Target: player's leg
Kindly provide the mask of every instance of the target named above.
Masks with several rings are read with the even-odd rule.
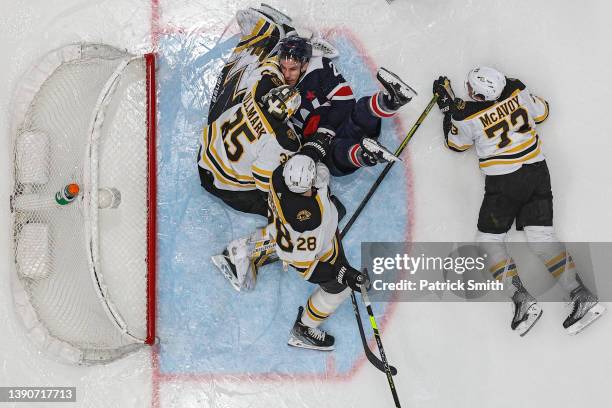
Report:
[[[526,334],[538,320],[542,312],[534,297],[529,293],[522,283],[515,262],[508,253],[505,242],[507,233],[521,207],[523,198],[520,192],[524,179],[516,172],[507,175],[495,176],[487,176],[485,182],[485,195],[479,212],[477,240],[480,249],[487,255],[487,267],[493,278],[503,283],[505,291],[512,301],[514,310],[510,328],[522,336]]]
[[[564,328],[571,334],[577,333],[598,318],[606,309],[598,303],[598,298],[585,286],[580,278],[575,264],[570,254],[563,243],[559,242],[553,227],[553,198],[551,190],[550,176],[545,160],[531,165],[524,166],[529,173],[528,176],[535,187],[532,195],[522,208],[517,218],[517,229],[524,229],[531,249],[543,262],[552,276],[556,278],[565,291],[569,294],[572,304],[572,311],[563,323]]]
[[[236,210],[247,213],[260,215],[267,218],[267,203],[265,194],[258,190],[240,191],[232,191],[219,189],[214,184],[214,175],[208,170],[198,166],[200,179],[202,187],[210,193],[219,198],[226,204]]]
[[[220,73],[215,85],[209,109],[209,114],[207,119],[209,124],[218,118],[222,113],[236,104],[241,102],[246,90],[244,84],[250,72],[268,57],[284,34],[283,28],[266,15],[254,9],[238,10],[236,17],[242,31],[242,35],[232,54]]]
[[[378,72],[377,77],[385,89],[370,96],[360,98],[356,103],[350,115],[337,131],[332,145],[331,166],[332,174],[338,176],[352,173],[360,167],[376,165],[378,163],[394,160],[394,155],[377,141],[380,134],[381,120],[395,116],[399,108],[409,102],[417,94],[396,75],[381,67]]]
[[[239,238],[231,241],[221,254],[213,256],[212,260],[216,267],[222,272],[225,277],[237,291],[250,291],[255,288],[258,271],[258,267],[262,266],[270,259],[276,257],[275,248],[276,242],[269,236],[266,228],[258,229],[248,236]]]
[[[305,306],[299,306],[298,315],[291,331],[288,344],[292,346],[326,351],[334,349],[334,337],[318,327],[338,308],[338,307],[350,294],[350,290],[347,286],[340,284],[333,279],[332,281],[321,283],[308,299]]]

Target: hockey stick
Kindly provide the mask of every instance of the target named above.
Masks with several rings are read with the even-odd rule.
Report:
[[[366,357],[371,364],[381,371],[386,373],[385,363],[378,358],[370,349],[366,338],[363,326],[361,321],[361,317],[358,304],[355,296],[353,291],[351,291],[351,299],[362,343]],[[397,374],[397,369],[393,366],[387,364],[389,368],[389,371],[393,376]]]
[[[387,379],[395,404],[396,408],[401,408],[399,399],[392,376],[391,367],[388,363],[374,316],[370,301],[366,289],[362,284],[361,289],[361,294],[368,313],[370,322],[372,327],[381,358],[382,362],[384,366]],[[352,296],[354,297],[354,292],[352,292]]]
[[[387,366],[391,375],[396,375],[397,371],[395,367],[386,364],[382,361],[370,350],[365,334],[362,323],[358,305],[354,291],[351,291],[351,299],[360,335],[366,356],[370,363],[381,371],[386,372]],[[389,162],[385,168],[366,195],[355,212],[351,217],[340,233],[341,240],[346,235],[363,209],[395,162]],[[434,96],[408,133],[400,145],[394,153],[396,157],[401,154],[412,137],[430,111],[437,100],[439,96],[435,95]],[[373,317],[371,314],[371,322]]]
[[[342,230],[340,236],[342,239],[347,232],[348,232],[371,198],[383,180],[389,172],[395,163],[395,161],[390,161],[385,167],[349,220]],[[397,157],[401,154],[414,134],[430,111],[438,99],[438,95],[436,93],[410,130],[400,145],[393,154]]]

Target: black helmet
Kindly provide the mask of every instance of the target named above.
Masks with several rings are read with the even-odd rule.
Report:
[[[301,63],[305,63],[308,62],[312,55],[312,46],[307,40],[296,35],[297,36],[290,36],[285,38],[280,41],[279,54],[278,52],[280,60],[287,59],[295,60]]]

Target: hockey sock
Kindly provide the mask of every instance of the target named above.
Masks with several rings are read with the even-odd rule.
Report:
[[[480,249],[487,255],[487,266],[488,270],[497,281],[501,281],[504,285],[504,291],[510,298],[518,288],[522,288],[522,283],[519,277],[515,262],[508,253],[505,243],[506,233],[500,234],[496,234],[484,233],[479,231],[476,238]]]
[[[580,282],[577,278],[577,271],[573,259],[567,250],[564,244],[558,241],[555,234],[552,226],[526,226],[524,229],[531,249],[541,260],[553,277],[557,278],[560,284],[568,293],[580,286]]]
[[[377,162],[375,158],[371,158],[366,154],[364,154],[364,148],[359,144],[355,144],[349,149],[348,154],[348,158],[350,163],[357,168],[368,166],[374,166]]]
[[[389,96],[382,92],[378,92],[371,96],[369,106],[371,111],[373,115],[382,118],[388,118],[394,116],[397,111],[390,108],[390,101],[388,101]]]
[[[302,314],[301,321],[305,326],[316,328],[337,309],[340,304],[350,295],[350,288],[346,288],[342,292],[334,294],[325,291],[319,286],[309,298],[305,307],[305,313]]]

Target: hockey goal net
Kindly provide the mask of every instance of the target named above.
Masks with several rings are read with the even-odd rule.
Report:
[[[24,79],[17,95],[13,149],[13,187],[11,199],[13,252],[17,280],[13,278],[13,292],[17,311],[21,315],[29,336],[43,349],[65,361],[77,363],[105,362],[118,358],[144,344],[154,344],[155,332],[155,63],[153,55],[136,56],[108,45],[94,44],[73,44],[57,50],[44,57]],[[78,184],[79,194],[69,203],[57,201],[68,184]]]

